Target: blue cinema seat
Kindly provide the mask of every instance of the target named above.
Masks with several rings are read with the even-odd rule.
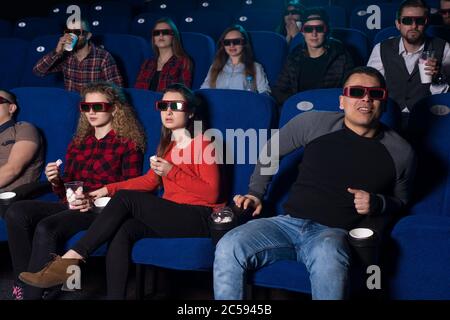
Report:
[[[421,299],[446,300],[450,299],[450,183],[450,93],[427,97],[417,103],[410,116],[409,129],[411,142],[418,156],[418,170],[416,176],[414,201],[409,215],[401,219],[395,226],[392,232],[392,251],[387,260],[390,264],[389,281],[388,285],[390,298],[414,300]]]
[[[0,78],[0,88],[5,89],[10,89],[19,86],[22,78],[24,67],[24,61],[27,55],[30,43],[28,41],[16,38],[0,38],[0,68],[2,75]]]
[[[283,66],[287,55],[287,45],[285,39],[280,34],[269,31],[251,31],[249,32],[254,52],[255,60],[262,65],[267,76],[270,85],[274,85]]]
[[[33,69],[36,63],[45,55],[54,50],[61,35],[48,35],[38,37],[32,40],[29,47],[26,58],[23,62],[24,66],[22,79],[20,85],[23,86],[32,86],[53,87],[64,88],[64,83],[63,76],[61,72],[49,74],[43,77],[36,76],[33,72]]]
[[[347,28],[334,28],[331,32],[331,36],[341,41],[345,46],[352,56],[356,66],[361,66],[366,65],[369,56],[368,39],[365,33],[355,29]]]
[[[14,37],[21,38],[27,40],[31,40],[37,37],[42,35],[61,34],[62,26],[58,20],[53,18],[33,17],[28,17],[26,18],[18,19],[15,24],[12,36]]]
[[[150,54],[150,48],[148,42],[141,37],[127,34],[103,34],[101,35],[96,35],[93,40],[98,45],[100,45],[106,49],[114,58],[122,76],[126,87],[133,87],[140,69],[141,65]]]
[[[228,152],[232,152],[234,162],[238,163],[239,156],[236,151],[239,145],[238,140],[231,134],[226,135],[226,129],[241,129],[245,132],[249,129],[269,129],[274,127],[275,121],[275,105],[273,99],[267,96],[239,90],[204,89],[197,91],[207,103],[211,128],[218,129],[224,137],[225,145],[224,150],[229,147]],[[138,270],[144,265],[149,265],[171,269],[182,270],[211,271],[214,257],[214,246],[210,238],[145,238],[135,243],[132,253],[132,261],[138,265]],[[247,191],[249,179],[254,167],[250,160],[246,160],[245,164],[231,164],[226,166],[226,177],[229,188],[228,193],[231,201],[231,196],[238,193],[243,193]],[[235,115],[244,112],[252,117],[237,117]],[[247,144],[247,148],[258,147],[255,145],[251,145]],[[141,285],[139,280],[137,286]],[[142,288],[136,291],[141,292]],[[247,159],[252,159],[248,155]]]
[[[204,80],[213,61],[215,54],[215,44],[212,38],[204,34],[191,32],[181,32],[181,38],[183,47],[186,52],[191,58],[193,62],[193,74],[192,89],[199,89]]]
[[[181,32],[196,32],[206,34],[212,37],[216,42],[224,30],[231,25],[232,20],[230,14],[225,11],[190,11],[188,12],[184,12],[179,16],[178,23],[178,27]]]
[[[13,28],[11,22],[6,20],[0,19],[0,37],[7,37],[11,36]]]
[[[275,12],[267,8],[252,8],[252,6],[244,6],[243,8],[234,14],[234,23],[242,25],[246,30],[251,31],[275,31],[280,22],[283,17],[281,12]]]
[[[255,285],[263,287],[276,288],[305,293],[310,293],[311,289],[309,275],[304,264],[293,261],[282,260],[269,265],[258,270],[249,275],[249,282]],[[283,105],[280,117],[279,128],[283,126],[293,118],[299,114],[306,112],[335,111],[339,112],[339,97],[343,89],[337,88],[335,89],[322,89],[306,91],[297,94],[289,98]],[[298,172],[298,165],[301,161],[303,153],[303,148],[293,152],[282,159],[278,173],[273,178],[268,190],[266,197],[266,207],[278,214],[286,214],[282,206],[286,200],[291,186],[295,182]],[[383,115],[382,122],[391,127],[397,128],[400,123],[400,111],[393,101],[389,101],[386,112]]]

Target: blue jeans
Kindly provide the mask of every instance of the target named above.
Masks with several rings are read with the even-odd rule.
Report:
[[[347,298],[348,286],[347,282],[350,265],[350,247],[347,240],[347,231],[339,228],[332,228],[307,220],[284,215],[268,218],[253,220],[230,231],[220,240],[216,248],[214,266],[214,289],[215,299],[222,300],[235,300],[244,298],[244,282],[246,270],[254,270],[270,264],[279,260],[295,260],[305,264],[310,275],[313,299],[327,300],[342,299]]]

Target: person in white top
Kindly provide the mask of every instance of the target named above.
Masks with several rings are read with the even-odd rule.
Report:
[[[206,78],[201,86],[202,89],[207,88],[228,89],[243,90],[247,89],[252,91],[256,91],[260,93],[270,93],[270,87],[266,75],[262,66],[254,60],[252,47],[249,38],[248,34],[242,26],[238,25],[233,25],[225,30],[218,41],[218,49],[212,65],[209,70]],[[250,82],[250,88],[246,88],[246,82]]]
[[[378,70],[385,76],[391,98],[398,103],[403,112],[411,111],[415,103],[427,95],[447,92],[449,88],[450,70],[450,44],[439,38],[429,38],[425,36],[425,31],[428,20],[428,9],[422,0],[404,0],[397,11],[396,27],[400,32],[400,37],[383,41],[375,46],[368,61],[368,65]],[[418,63],[420,56],[424,50],[433,50],[436,58],[428,59],[426,65],[427,74],[432,75],[433,79],[432,84],[422,84],[418,70]]]

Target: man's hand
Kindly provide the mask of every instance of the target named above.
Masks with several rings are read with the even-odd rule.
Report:
[[[366,192],[366,191],[349,188],[348,187],[347,191],[352,194],[354,195],[354,200],[355,208],[358,213],[362,215],[366,215],[370,213],[370,193]]]
[[[438,74],[439,70],[439,66],[436,58],[428,58],[425,64],[425,70],[427,75],[429,75],[434,76]]]
[[[254,208],[255,209],[252,214],[252,216],[256,216],[260,214],[262,210],[262,204],[260,200],[256,197],[248,194],[244,196],[240,195],[235,195],[233,199],[233,202],[234,200],[236,206],[240,208],[246,209],[250,206]]]
[[[70,43],[72,40],[71,36],[69,34],[65,34],[61,37],[60,37],[57,45],[55,50],[57,54],[62,54],[64,50],[64,46],[66,43]]]

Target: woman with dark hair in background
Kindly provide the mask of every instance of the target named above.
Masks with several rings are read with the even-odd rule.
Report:
[[[174,22],[169,18],[161,18],[156,22],[152,32],[152,47],[155,57],[145,60],[142,65],[135,84],[135,88],[161,92],[169,85],[175,83],[183,83],[186,87],[191,87],[192,81],[192,64],[191,60],[184,50],[181,43],[180,34]]]
[[[224,206],[225,202],[222,193],[220,168],[210,141],[204,138],[202,132],[194,136],[194,121],[199,119],[196,98],[192,91],[181,85],[175,84],[166,89],[161,101],[157,101],[156,108],[161,111],[162,128],[161,137],[156,156],[151,157],[151,168],[146,175],[123,182],[109,184],[89,195],[96,198],[108,195],[114,196],[83,237],[62,257],[57,256],[48,266],[36,273],[21,273],[20,279],[30,285],[44,288],[64,284],[69,275],[65,272],[68,266],[78,264],[80,260],[86,259],[98,246],[110,240],[106,261],[108,299],[124,299],[126,295],[126,287],[132,247],[135,242],[146,237],[208,237],[210,233],[208,225],[208,219],[213,210]],[[152,193],[161,185],[164,189],[164,196],[160,198]]]
[[[270,89],[267,78],[262,66],[254,60],[252,48],[247,31],[241,25],[233,25],[225,30],[218,41],[218,49],[213,63],[201,88],[208,88],[246,90],[256,91],[260,93],[270,93]],[[244,86],[250,82],[249,88]]]

